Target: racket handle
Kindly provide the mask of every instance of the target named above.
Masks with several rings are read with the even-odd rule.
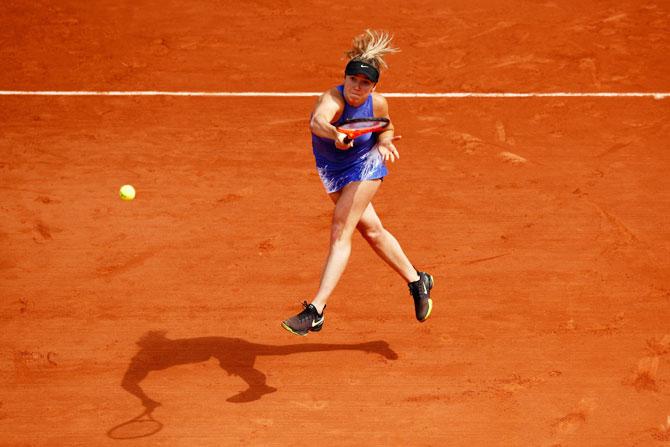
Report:
[[[349,144],[352,140],[353,139],[347,136],[343,140],[344,145],[345,144]]]

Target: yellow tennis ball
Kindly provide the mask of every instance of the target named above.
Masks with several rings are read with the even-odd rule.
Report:
[[[119,191],[120,198],[123,200],[129,201],[134,199],[136,195],[136,193],[135,189],[132,185],[126,184],[121,187]]]

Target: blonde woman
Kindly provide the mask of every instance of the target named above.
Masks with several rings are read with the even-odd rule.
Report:
[[[320,96],[311,115],[312,146],[318,172],[326,191],[335,204],[330,233],[330,248],[321,277],[320,285],[311,303],[303,302],[303,311],[281,323],[285,329],[295,334],[305,336],[309,331],[320,332],[324,323],[324,309],[347,264],[350,255],[353,232],[357,229],[380,257],[407,281],[414,302],[416,318],[423,323],[430,315],[433,308],[430,293],[433,283],[432,275],[416,270],[393,235],[384,228],[371,202],[387,173],[386,161],[393,162],[400,157],[394,142],[401,137],[395,135],[392,121],[382,132],[365,134],[346,143],[346,135],[337,131],[336,126],[349,118],[384,117],[390,119],[387,100],[375,91],[381,69],[387,66],[383,57],[398,50],[390,46],[391,38],[387,33],[367,30],[353,39],[353,47],[347,53],[348,60],[343,84],[329,90]]]

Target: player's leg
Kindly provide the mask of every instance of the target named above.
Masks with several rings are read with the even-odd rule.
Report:
[[[322,274],[319,288],[310,305],[305,301],[303,311],[283,322],[284,328],[298,335],[306,335],[310,331],[319,331],[324,323],[323,310],[329,297],[332,293],[346,266],[351,252],[351,241],[353,233],[364,211],[381,184],[381,180],[365,180],[367,181],[353,182],[348,184],[338,192],[334,194],[333,198],[336,202],[331,225],[330,242],[330,248]]]
[[[363,237],[378,255],[409,283],[419,280],[419,276],[417,272],[402,249],[398,241],[389,231],[385,229],[372,204],[373,203],[369,203],[362,215],[357,228]]]
[[[350,183],[343,188],[337,196],[331,225],[330,248],[323,272],[320,285],[316,295],[312,302],[318,311],[322,310],[340,278],[347,264],[350,254],[352,237],[362,215],[380,186],[382,180],[372,180]]]
[[[433,303],[430,297],[430,291],[433,286],[433,279],[430,274],[423,272],[418,272],[413,266],[402,249],[396,238],[387,230],[383,226],[381,221],[371,202],[362,215],[357,227],[359,231],[376,253],[407,281],[410,293],[414,301],[416,319],[422,322],[428,318],[432,311]]]

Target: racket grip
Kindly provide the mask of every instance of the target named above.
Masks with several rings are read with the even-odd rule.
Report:
[[[352,140],[353,139],[347,136],[343,140],[344,145],[345,144],[349,144]]]

